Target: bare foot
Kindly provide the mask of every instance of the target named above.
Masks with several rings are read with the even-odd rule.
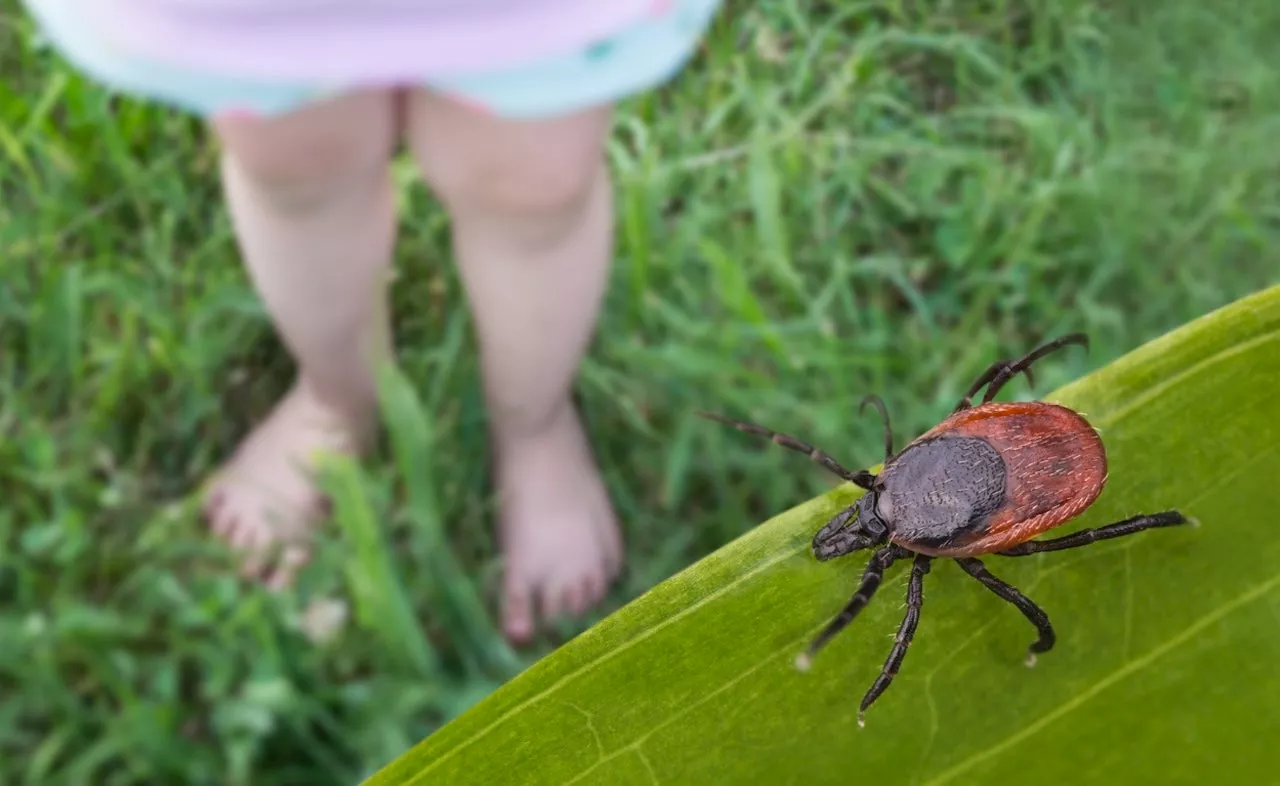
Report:
[[[307,473],[319,451],[351,454],[359,450],[368,431],[368,423],[356,423],[318,400],[305,384],[296,383],[265,420],[242,442],[231,458],[212,481],[203,512],[213,532],[244,553],[243,571],[246,577],[264,579],[271,588],[285,587],[310,557],[309,541],[317,520],[326,510],[325,500]]]
[[[562,413],[543,435],[500,443],[497,457],[501,540],[506,562],[503,625],[507,637],[515,642],[529,641],[535,630],[535,612],[544,623],[560,615],[580,616],[599,600],[620,569],[622,554],[621,533],[575,408],[566,403]]]

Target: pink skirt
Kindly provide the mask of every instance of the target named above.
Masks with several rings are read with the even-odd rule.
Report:
[[[608,37],[669,4],[653,0],[95,0],[82,6],[103,33],[136,56],[199,70],[259,78],[320,81],[377,82],[414,77],[497,70]]]
[[[230,111],[275,114],[351,89],[395,85],[423,85],[447,92],[507,117],[550,116],[617,99],[656,84],[671,76],[688,58],[721,0],[91,0],[22,0],[68,59],[103,83],[127,93],[157,99],[209,116]]]

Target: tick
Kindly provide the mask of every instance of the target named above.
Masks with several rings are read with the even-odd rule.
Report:
[[[1044,344],[1018,360],[998,360],[977,378],[948,418],[894,454],[891,422],[885,404],[874,394],[863,399],[860,410],[873,403],[883,418],[885,459],[880,473],[848,470],[824,452],[796,438],[749,423],[709,413],[699,414],[807,455],[828,470],[867,492],[828,521],[813,537],[813,553],[821,562],[876,546],[852,599],[796,659],[797,668],[808,670],[812,657],[855,618],[873,597],[886,570],[896,561],[912,557],[905,615],[883,669],[861,701],[857,722],[862,727],[866,711],[890,685],[916,632],[923,602],[923,582],[934,558],[953,558],[968,575],[1017,608],[1035,627],[1039,637],[1028,647],[1027,666],[1055,645],[1055,632],[1046,613],[1023,593],[991,573],[978,557],[988,555],[1016,557],[1077,547],[1154,528],[1190,523],[1176,510],[1136,516],[1109,525],[1043,541],[1032,539],[1078,516],[1098,498],[1108,477],[1106,452],[1098,433],[1081,414],[1061,405],[1043,402],[996,403],[992,400],[1009,381],[1022,372],[1031,380],[1031,367],[1038,359],[1067,345],[1089,346],[1084,334],[1071,334]],[[985,386],[982,404],[971,403]]]

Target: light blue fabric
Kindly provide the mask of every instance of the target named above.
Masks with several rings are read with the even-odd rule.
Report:
[[[659,84],[674,76],[689,58],[722,0],[674,0],[670,9],[582,51],[559,55],[516,68],[450,78],[423,79],[421,84],[461,98],[499,116],[515,119],[554,116],[620,99]],[[76,7],[84,0],[22,0],[51,42],[71,63],[102,84],[120,92],[165,103],[209,118],[224,112],[246,112],[263,115],[284,113],[324,97],[343,93],[345,86],[258,82],[153,63],[113,50],[84,20]]]

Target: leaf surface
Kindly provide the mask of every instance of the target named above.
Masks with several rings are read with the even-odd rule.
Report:
[[[1022,615],[943,559],[926,578],[921,625],[899,675],[858,728],[857,704],[885,661],[904,608],[907,562],[894,565],[870,607],[801,674],[793,657],[849,598],[865,564],[865,554],[819,564],[808,553],[813,531],[860,492],[847,486],[781,514],[658,586],[530,668],[370,779],[377,786],[496,784],[911,784],[916,785],[1057,783],[1204,784],[1222,777],[1241,783],[1272,782],[1280,756],[1280,425],[1280,286],[1206,316],[1045,397],[1079,409],[1099,428],[1110,454],[1110,480],[1097,504],[1053,535],[1176,507],[1202,526],[1157,530],[1077,549],[1022,558],[988,557],[985,564],[1045,608],[1056,628],[1058,644],[1029,670],[1022,661],[1035,632]]]

